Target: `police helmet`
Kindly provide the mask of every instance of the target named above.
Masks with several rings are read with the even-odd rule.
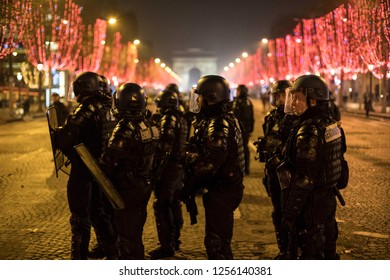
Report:
[[[295,80],[291,88],[292,93],[296,91],[302,91],[307,97],[315,99],[321,101],[325,101],[329,100],[329,90],[325,80],[323,78],[316,75],[302,75]]]
[[[284,102],[285,91],[286,89],[291,87],[292,85],[292,83],[290,81],[286,80],[278,80],[273,83],[269,92],[268,92],[270,99],[270,104],[273,106],[284,106]]]
[[[88,95],[99,95],[103,94],[104,90],[104,82],[101,76],[94,72],[85,72],[78,75],[73,83],[73,91],[76,98],[79,102],[81,98]]]
[[[165,89],[159,93],[155,100],[155,102],[158,108],[171,108],[178,109],[179,107],[179,97],[177,93],[171,90]]]
[[[104,94],[111,98],[112,96],[112,94],[108,79],[105,76],[101,75],[101,77],[103,81],[103,86]]]
[[[115,107],[114,109],[115,113],[122,115],[133,115],[140,112],[144,112],[146,108],[147,104],[147,98],[144,89],[137,84],[133,83],[125,83],[120,86],[114,95],[114,103]]]
[[[201,78],[198,82],[196,88],[194,92],[202,96],[204,105],[209,106],[220,103],[225,103],[229,102],[230,98],[230,87],[228,82],[223,77],[216,75],[206,75]]]
[[[292,87],[292,83],[290,81],[286,80],[279,80],[277,81],[276,81],[272,84],[271,89],[269,93],[270,94],[285,92],[286,89],[290,87]]]
[[[177,84],[173,83],[171,83],[167,85],[165,89],[168,90],[170,90],[178,94],[180,94],[179,88]]]

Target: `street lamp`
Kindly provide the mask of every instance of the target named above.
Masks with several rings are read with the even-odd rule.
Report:
[[[374,68],[374,65],[370,64],[368,65],[368,69],[370,72],[370,86],[369,93],[371,97],[372,94],[372,76],[373,76],[372,72]]]
[[[23,78],[23,76],[21,72],[18,72],[16,78],[17,76],[18,84],[18,96],[20,97],[18,97],[21,102],[21,82]]]
[[[108,19],[108,23],[111,25],[115,24],[117,21],[117,19],[113,17],[112,17]]]

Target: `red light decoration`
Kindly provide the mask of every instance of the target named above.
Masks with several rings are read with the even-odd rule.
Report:
[[[27,56],[29,61],[35,66],[42,62],[45,72],[49,69],[65,70],[71,68],[76,62],[80,53],[80,48],[82,40],[81,31],[82,20],[80,14],[80,8],[70,0],[66,1],[61,13],[57,1],[53,0],[47,0],[45,1],[34,1],[30,7],[26,12],[27,21],[26,30],[26,35],[23,41]]]
[[[368,65],[374,65],[373,75],[381,79],[390,67],[389,45],[390,33],[390,17],[389,0],[374,1],[364,0],[359,0],[351,4],[340,6],[324,16],[313,19],[303,19],[294,27],[292,35],[268,41],[267,49],[264,45],[259,47],[254,55],[248,56],[247,60],[256,62],[250,66],[252,69],[245,68],[237,64],[224,73],[232,83],[243,81],[250,81],[254,75],[256,84],[263,80],[268,80],[272,77],[276,79],[285,79],[287,75],[292,78],[307,72],[326,74],[335,73],[340,75],[345,79],[351,79],[354,74],[367,72]]]
[[[123,46],[122,47],[121,40],[121,35],[119,32],[115,32],[113,40],[111,46],[107,45],[106,44],[105,49],[103,57],[103,61],[102,63],[99,71],[106,77],[111,80],[115,80],[119,78],[117,75],[118,75],[118,65],[121,51]]]
[[[127,47],[122,48],[122,52],[120,54],[120,59],[118,65],[118,72],[117,76],[120,83],[128,82],[129,81],[134,82],[135,76],[136,65],[136,61],[138,58],[138,54],[137,47],[132,42],[128,42],[126,46]]]
[[[84,72],[86,71],[97,72],[101,64],[104,51],[106,35],[107,25],[107,21],[98,18],[95,22],[94,26],[90,25],[86,26],[82,26],[82,31],[83,35],[80,54],[75,64],[72,68],[76,73]]]
[[[25,17],[23,17],[23,11],[29,8],[28,7],[29,3],[25,1],[2,0],[2,2],[0,5],[0,59],[1,59],[10,54],[14,50],[15,50],[20,42],[25,30]]]

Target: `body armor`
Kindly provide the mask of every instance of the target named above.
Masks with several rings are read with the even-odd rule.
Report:
[[[184,148],[187,137],[188,128],[187,123],[183,116],[179,111],[174,110],[170,110],[164,113],[161,117],[160,122],[160,147],[162,154],[166,153],[170,153],[170,157],[179,161],[183,158],[184,154]]]
[[[147,217],[146,207],[150,197],[152,189],[150,180],[154,154],[156,145],[159,135],[157,128],[151,125],[148,119],[141,114],[135,114],[133,118],[126,116],[120,120],[109,139],[107,148],[104,156],[105,168],[116,189],[123,199],[125,204],[125,209],[115,211],[114,220],[119,236],[119,259],[144,259],[144,247],[142,239],[143,228]]]
[[[285,115],[282,108],[277,107],[269,111],[265,117],[263,125],[264,138],[265,142],[264,146],[267,153],[267,159],[271,158],[280,148],[282,141],[282,137],[279,130],[280,130],[282,120]]]
[[[114,130],[111,137],[108,142],[107,155],[107,159],[106,164],[120,171],[122,167],[134,176],[139,176],[147,178],[150,178],[154,152],[155,152],[156,141],[159,137],[156,127],[151,126],[147,120],[136,120],[122,119],[117,125]]]
[[[158,259],[173,256],[175,251],[179,249],[180,243],[180,235],[183,222],[181,203],[178,198],[178,193],[182,187],[184,172],[182,162],[184,155],[184,148],[188,130],[186,121],[181,113],[175,105],[175,108],[170,107],[168,108],[164,107],[158,120],[160,132],[160,137],[155,156],[156,162],[155,183],[154,189],[155,199],[153,204],[157,230],[160,246],[151,251],[150,255],[152,259]]]
[[[296,227],[302,246],[302,259],[332,259],[337,258],[336,250],[337,224],[335,219],[336,203],[334,190],[341,175],[341,159],[345,150],[345,138],[342,130],[333,119],[327,116],[326,112],[316,106],[310,108],[300,117],[299,122],[287,142],[286,157],[290,164],[291,182],[285,196],[282,200],[284,225],[288,228]]]
[[[292,130],[294,117],[290,115],[285,115],[283,107],[279,106],[269,111],[266,116],[263,123],[264,141],[264,148],[266,152],[266,162],[263,180],[264,185],[268,194],[271,198],[273,206],[272,219],[275,229],[276,238],[280,253],[276,258],[283,258],[288,249],[288,233],[281,228],[282,214],[281,196],[282,188],[277,176],[276,169],[282,162],[281,154],[284,143],[286,142],[291,131]]]
[[[72,158],[75,154],[73,148],[76,144],[83,143],[88,147],[92,154],[97,159],[99,159],[106,144],[106,142],[116,124],[115,120],[110,113],[109,108],[105,103],[93,97],[81,104],[76,108],[72,115],[68,116],[67,125],[60,129],[57,135],[57,143],[59,148]]]
[[[238,122],[232,114],[228,113],[224,115],[202,120],[195,131],[193,142],[201,151],[194,170],[197,176],[211,181],[219,180],[220,185],[240,182],[244,173],[245,164],[245,160],[240,127]]]

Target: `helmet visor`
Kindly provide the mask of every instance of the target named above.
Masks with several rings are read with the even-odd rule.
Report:
[[[193,90],[190,95],[189,104],[189,111],[196,114],[200,112],[201,108],[202,100],[202,96],[195,90]]]
[[[291,88],[287,88],[286,91],[286,99],[284,108],[284,112],[287,114],[299,116],[303,114],[306,111],[307,107],[307,97],[305,93],[304,93],[300,90],[291,90]]]
[[[67,95],[67,100],[70,102],[77,102],[77,98],[74,92],[74,89],[73,82],[69,87]]]

